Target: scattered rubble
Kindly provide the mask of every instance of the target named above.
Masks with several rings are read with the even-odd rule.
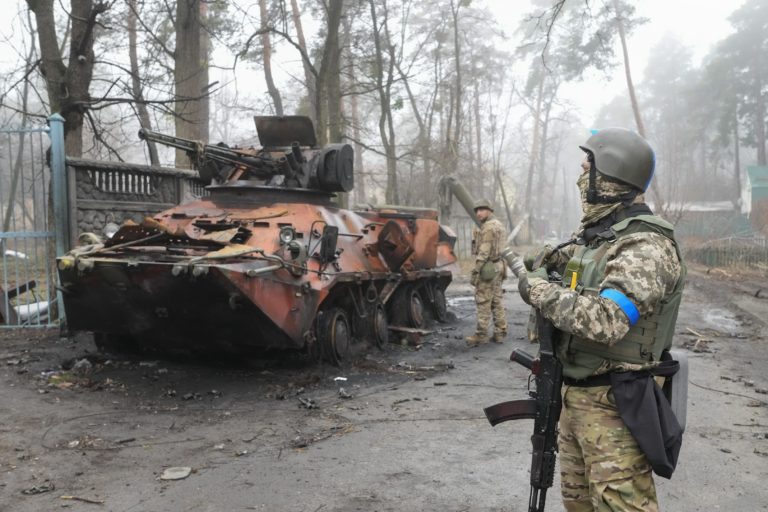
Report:
[[[187,478],[191,473],[193,468],[189,467],[171,467],[166,469],[165,469],[158,479],[163,480],[179,480]]]
[[[300,407],[303,407],[307,409],[314,409],[318,408],[318,407],[314,399],[310,398],[308,398],[298,397],[299,403],[300,403]]]
[[[22,490],[21,493],[25,495],[36,495],[52,491],[56,488],[54,484],[48,480],[44,480],[46,481],[42,484],[38,485]]]

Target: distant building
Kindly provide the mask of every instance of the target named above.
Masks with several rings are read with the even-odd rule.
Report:
[[[752,228],[755,232],[764,235],[768,235],[768,166],[747,166],[748,186],[748,192],[746,195],[746,208]]]

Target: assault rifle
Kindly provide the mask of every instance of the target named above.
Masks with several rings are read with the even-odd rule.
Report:
[[[483,409],[492,426],[509,420],[534,419],[534,431],[531,437],[532,447],[529,505],[528,512],[544,512],[546,492],[553,484],[556,458],[558,425],[561,408],[562,364],[557,358],[554,349],[555,327],[550,321],[544,318],[537,311],[536,320],[540,347],[538,357],[534,357],[521,349],[515,349],[510,356],[511,360],[529,369],[534,377],[535,389],[529,391],[530,398],[504,402]],[[515,274],[524,270],[518,258],[516,264],[510,266]]]

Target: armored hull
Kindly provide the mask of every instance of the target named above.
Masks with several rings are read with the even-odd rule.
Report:
[[[68,325],[72,331],[93,331],[99,344],[111,349],[142,349],[176,352],[248,353],[274,349],[313,350],[335,364],[347,358],[352,343],[364,340],[383,346],[391,326],[423,327],[430,317],[439,321],[445,318],[445,293],[457,261],[452,249],[455,238],[449,229],[439,225],[436,211],[383,206],[352,210],[335,207],[332,193],[314,190],[264,186],[246,179],[209,187],[210,197],[167,210],[138,224],[123,225],[107,243],[81,247],[59,259],[58,264]]]

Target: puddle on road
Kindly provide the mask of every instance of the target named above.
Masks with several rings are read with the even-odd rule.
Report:
[[[712,309],[704,311],[704,321],[710,326],[722,332],[733,333],[737,332],[741,327],[741,322],[731,313],[723,309]]]
[[[474,296],[458,296],[454,297],[450,297],[446,299],[447,305],[450,306],[456,306],[463,305],[471,303],[474,304]]]

